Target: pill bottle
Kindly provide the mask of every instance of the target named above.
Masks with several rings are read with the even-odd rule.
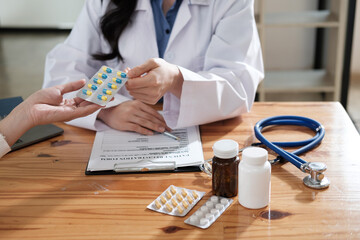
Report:
[[[237,142],[227,139],[216,141],[213,147],[214,156],[212,160],[212,191],[214,195],[225,197],[233,197],[237,195],[238,189],[238,168],[239,160],[238,156],[239,146]]]
[[[270,188],[271,170],[271,166],[268,161],[268,153],[265,149],[258,147],[247,147],[242,153],[242,159],[239,165],[239,175],[238,179],[239,181],[238,200],[241,205],[247,208],[252,209],[257,209],[262,208],[268,205],[270,201]]]

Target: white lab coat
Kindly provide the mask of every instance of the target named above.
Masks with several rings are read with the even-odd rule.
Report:
[[[170,93],[164,94],[164,117],[169,127],[174,128],[203,124],[223,119],[230,118],[249,111],[253,103],[258,84],[263,78],[263,64],[258,34],[254,17],[254,0],[183,0],[178,13],[163,59],[178,66],[184,78],[181,100]],[[100,31],[99,21],[108,7],[110,0],[104,0],[102,4],[100,0],[87,0],[71,33],[64,43],[55,47],[46,57],[44,88],[84,78],[89,80],[103,64],[122,71],[127,67],[131,68],[143,63],[150,58],[158,57],[155,28],[150,0],[139,0],[131,22],[123,32],[119,40],[119,49],[125,61],[112,60],[103,62],[93,60],[91,54],[101,52],[110,52],[110,47]],[[68,122],[73,125],[95,130],[100,130],[100,123],[96,119],[98,111],[91,115]],[[108,107],[117,105],[132,98],[124,86],[115,97]]]

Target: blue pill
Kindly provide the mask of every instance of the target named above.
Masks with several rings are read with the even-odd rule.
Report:
[[[98,73],[98,77],[105,79],[107,78],[107,75],[106,74]]]
[[[111,90],[105,89],[103,89],[103,93],[109,95],[111,95],[112,94]]]
[[[84,89],[82,90],[83,94],[91,96],[89,95],[92,95],[92,92],[88,90]]]
[[[118,78],[113,78],[113,81],[120,84],[122,83],[122,80]]]
[[[88,84],[88,87],[94,90],[98,89],[97,88],[97,86],[92,84]]]
[[[110,83],[108,83],[107,87],[108,85],[108,87],[113,89],[117,89],[117,85]]]
[[[112,69],[107,67],[103,67],[103,71],[107,71],[105,72],[110,73],[112,72]]]
[[[99,95],[96,97],[100,100],[106,101],[107,100],[107,96]]]
[[[98,84],[102,84],[103,81],[96,78],[93,79],[94,83]]]

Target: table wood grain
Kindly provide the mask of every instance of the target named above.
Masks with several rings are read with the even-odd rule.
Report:
[[[289,163],[273,165],[271,181],[271,202],[268,207],[256,210],[250,210],[241,206],[235,197],[232,205],[210,228],[203,230],[183,223],[186,218],[169,216],[146,209],[147,205],[151,202],[171,184],[178,186],[207,192],[204,197],[187,216],[189,216],[211,196],[211,179],[205,174],[200,172],[184,173],[171,173],[107,175],[85,176],[84,172],[90,155],[95,134],[91,131],[58,123],[65,131],[63,135],[8,154],[0,160],[0,239],[155,239],[349,239],[360,239],[360,137],[349,117],[340,104],[335,102],[308,102],[284,103],[255,103],[251,112],[236,118],[217,122],[201,126],[201,135],[205,158],[212,158],[212,145],[218,140],[227,138],[235,140],[242,146],[250,144],[254,141],[253,128],[256,122],[266,117],[278,115],[298,115],[312,118],[320,122],[325,126],[326,134],[321,146],[301,156],[304,160],[325,162],[328,167],[326,175],[332,183],[327,190],[313,190],[303,185],[302,180],[306,175]],[[310,138],[314,134],[305,128],[284,126],[269,129],[264,135],[269,139],[283,141],[291,141]]]

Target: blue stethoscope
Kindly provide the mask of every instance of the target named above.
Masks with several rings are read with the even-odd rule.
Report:
[[[288,161],[304,172],[310,174],[303,179],[304,184],[310,188],[321,189],[326,188],[330,185],[330,181],[325,177],[324,173],[327,168],[325,164],[320,162],[307,162],[299,157],[297,156],[310,150],[320,144],[325,134],[324,128],[321,124],[314,120],[309,118],[298,116],[275,116],[258,121],[254,128],[256,138],[264,145],[279,155],[275,160],[275,162],[283,159]],[[267,127],[272,125],[290,125],[303,126],[313,130],[316,134],[315,136],[307,140],[295,142],[269,142],[262,134],[262,130]],[[298,147],[302,145],[302,147],[292,152],[287,152],[280,147]],[[256,146],[260,144],[252,144]]]

